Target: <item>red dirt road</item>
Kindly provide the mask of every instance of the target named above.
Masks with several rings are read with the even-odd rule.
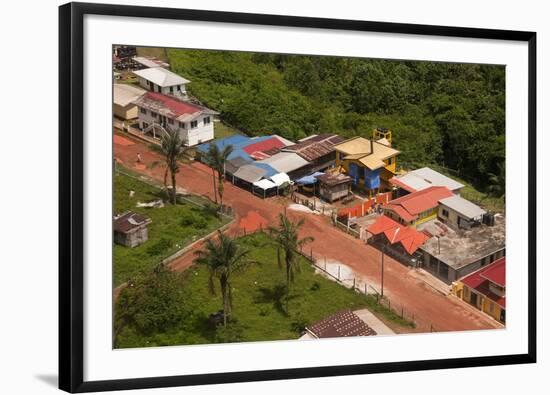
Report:
[[[413,313],[417,324],[417,331],[427,331],[432,327],[438,331],[467,330],[501,328],[500,324],[459,300],[453,296],[444,296],[410,274],[411,270],[386,255],[384,267],[384,294],[390,299],[393,306],[402,306],[409,314]],[[287,215],[293,219],[304,218],[303,234],[314,237],[315,241],[307,247],[308,253],[310,246],[316,259],[328,259],[340,262],[353,270],[356,276],[380,289],[380,252],[374,248],[332,226],[329,219],[323,216],[287,210]],[[236,219],[226,232],[234,235],[256,230],[276,223],[278,214],[282,212],[286,202],[280,198],[261,199],[227,181],[224,194],[224,202],[232,206]],[[127,167],[161,181],[163,177],[163,169],[157,166],[153,170],[147,165],[159,160],[158,155],[150,151],[147,145],[136,140],[131,144],[119,139],[115,139],[114,149],[116,159]],[[210,169],[201,163],[182,164],[178,178],[178,186],[194,194],[206,196],[213,199],[212,174]],[[194,258],[193,251],[201,247],[199,243],[194,249],[172,262],[171,267],[175,270],[183,270],[190,266]],[[141,158],[146,167],[137,166],[137,153],[141,153]]]

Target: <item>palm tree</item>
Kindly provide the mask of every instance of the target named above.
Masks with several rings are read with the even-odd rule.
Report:
[[[216,153],[218,150],[217,146],[215,144],[211,144],[205,156],[205,161],[207,165],[211,168],[212,172],[212,176],[214,195],[216,205],[218,201],[217,195],[216,178]]]
[[[502,197],[505,193],[505,185],[506,181],[505,174],[505,163],[500,161],[497,165],[497,173],[488,173],[488,178],[489,184],[488,191],[493,195],[497,197]]]
[[[170,195],[170,197],[172,204],[176,204],[176,175],[179,171],[179,161],[183,158],[187,148],[183,145],[183,141],[180,136],[177,130],[173,130],[167,127],[163,128],[163,132],[161,136],[161,145],[158,150],[164,158],[165,171],[164,176],[164,185],[167,190],[167,181],[168,175],[170,172],[172,188]],[[159,163],[155,162],[150,166],[153,167]]]
[[[214,144],[211,144],[207,153],[207,162],[213,170],[213,178],[214,176],[214,170],[216,170],[218,177],[218,183],[217,190],[220,200],[220,206],[224,205],[223,204],[224,182],[225,178],[225,165],[229,157],[234,149],[232,145],[227,145],[221,151],[218,146]],[[216,186],[214,180],[214,193],[216,196]],[[217,203],[217,197],[216,200]]]
[[[215,294],[215,289],[214,280],[217,279],[220,286],[223,306],[224,318],[224,327],[227,323],[227,317],[231,316],[232,304],[232,292],[231,279],[234,274],[244,271],[250,264],[256,262],[248,259],[250,251],[242,249],[235,240],[218,231],[218,235],[217,240],[209,239],[205,242],[205,249],[195,252],[196,257],[195,262],[206,266],[209,271],[209,289],[212,294]]]
[[[285,214],[281,213],[279,216],[279,224],[277,228],[270,227],[269,231],[278,246],[277,251],[277,258],[279,266],[281,266],[281,256],[280,251],[283,251],[286,273],[287,310],[288,308],[288,298],[290,287],[290,283],[294,281],[295,272],[300,271],[299,262],[299,252],[305,244],[314,241],[314,237],[305,237],[300,239],[298,234],[299,228],[304,224],[304,219],[302,219],[297,222],[293,222],[288,219]]]

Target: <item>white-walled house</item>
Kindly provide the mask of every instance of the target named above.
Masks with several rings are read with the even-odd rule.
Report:
[[[155,92],[148,92],[134,102],[138,106],[139,126],[142,131],[157,137],[159,132],[153,125],[159,125],[163,127],[178,131],[186,146],[193,146],[214,139],[214,128],[213,124],[214,118],[218,113],[208,108]]]
[[[154,68],[146,68],[141,70],[137,70],[133,72],[139,78],[139,84],[145,89],[150,91],[183,98],[187,98],[186,85],[190,81],[172,72],[161,67],[156,67]]]

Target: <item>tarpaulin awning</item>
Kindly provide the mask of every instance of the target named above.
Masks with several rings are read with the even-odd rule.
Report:
[[[274,175],[269,179],[278,187],[286,183],[290,183],[290,179],[288,175],[285,173],[279,173]]]
[[[297,183],[303,185],[309,185],[313,184],[317,182],[317,178],[315,177],[322,175],[326,173],[320,172],[315,172],[315,173],[305,176],[295,181]]]
[[[266,179],[263,179],[259,181],[253,183],[254,186],[259,188],[265,191],[266,190],[277,187],[277,185],[273,182]]]

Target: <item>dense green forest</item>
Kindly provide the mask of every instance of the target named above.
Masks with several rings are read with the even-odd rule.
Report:
[[[348,137],[359,135],[370,137],[374,127],[386,127],[393,131],[394,146],[402,151],[398,163],[404,167],[413,168],[425,165],[436,164],[448,169],[453,174],[474,184],[479,189],[503,195],[505,143],[505,70],[503,66],[379,60],[352,58],[306,56],[217,51],[171,49],[166,52],[173,70],[191,80],[189,91],[206,105],[220,111],[222,120],[250,135],[276,133],[294,140],[314,133],[333,132]]]

